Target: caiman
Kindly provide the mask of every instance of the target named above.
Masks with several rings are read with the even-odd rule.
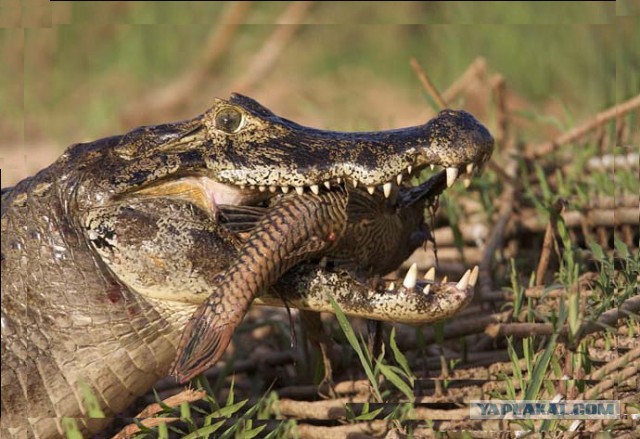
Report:
[[[333,218],[340,227],[309,236],[311,241],[321,238],[331,243],[308,253],[311,264],[300,263],[287,275],[275,266],[255,293],[259,303],[317,311],[332,311],[330,296],[349,314],[377,319],[421,324],[449,316],[469,300],[476,272],[466,274],[459,283],[440,284],[416,280],[413,268],[402,284],[377,286],[333,264],[319,266],[313,259],[325,255],[376,272],[395,266],[425,239],[409,239],[404,248],[371,249],[368,261],[358,261],[359,253],[348,245],[364,244],[384,233],[385,227],[363,227],[352,200],[371,198],[372,206],[388,203],[391,221],[401,221],[399,229],[418,227],[401,212],[424,204],[399,201],[410,199],[414,190],[406,182],[411,174],[431,164],[444,167],[418,198],[431,198],[459,177],[479,171],[493,152],[493,139],[485,128],[467,112],[445,110],[423,125],[390,131],[347,133],[307,128],[280,117],[249,98],[235,94],[228,100],[217,99],[209,110],[191,120],[136,129],[128,133],[70,147],[54,164],[2,192],[2,437],[56,437],[62,433],[61,417],[77,417],[82,430],[89,433],[102,429],[109,419],[86,419],[82,387],[93,392],[106,416],[115,416],[167,374],[174,361],[180,336],[197,305],[206,301],[224,276],[229,277],[233,264],[246,258],[247,243],[264,246],[270,234],[268,223],[259,221],[243,233],[233,229],[238,222],[225,223],[225,212],[244,207],[265,208],[262,218],[276,218],[293,197],[302,197],[302,209],[319,200],[336,207]],[[305,219],[322,231],[323,218],[310,212]],[[283,222],[284,233],[297,233],[293,219]],[[293,252],[306,248],[305,240],[294,237]]]

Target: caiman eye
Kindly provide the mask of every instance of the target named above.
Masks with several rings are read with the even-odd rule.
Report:
[[[243,123],[243,114],[235,108],[229,107],[221,110],[216,114],[215,119],[215,124],[217,128],[228,133],[233,133],[238,131],[242,127]]]

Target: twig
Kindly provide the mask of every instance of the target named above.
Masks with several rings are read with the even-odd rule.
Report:
[[[503,323],[501,324],[490,324],[485,329],[486,334],[494,338],[498,337],[513,336],[521,338],[527,337],[535,335],[540,336],[546,336],[554,334],[554,328],[552,324],[536,323]]]
[[[506,97],[506,85],[504,77],[500,74],[496,74],[492,79],[492,88],[494,97],[496,104],[496,132],[495,137],[496,143],[499,147],[503,145],[503,142],[507,139],[509,126],[508,121],[505,95]]]
[[[544,279],[550,260],[555,241],[557,217],[561,214],[566,204],[563,200],[559,200],[553,205],[553,210],[547,224],[541,252],[536,273],[536,286],[540,286],[544,285]]]
[[[601,314],[597,320],[593,321],[588,321],[582,324],[577,333],[576,339],[579,340],[590,333],[602,331],[606,330],[614,325],[619,318],[636,315],[640,309],[640,296],[635,296],[625,301],[619,308],[615,308]],[[503,323],[498,322],[486,325],[485,333],[491,336],[506,336],[510,335],[518,337],[526,337],[532,335],[550,335],[555,332],[553,324],[533,323]],[[566,342],[570,333],[569,328],[565,325],[560,332],[560,341]]]
[[[575,338],[579,340],[589,334],[595,332],[603,331],[611,327],[617,323],[618,319],[625,318],[630,316],[636,319],[639,319],[638,314],[640,311],[640,296],[635,296],[628,299],[618,307],[602,313],[596,321],[589,321],[582,324],[577,333],[579,335]]]
[[[498,213],[498,219],[493,228],[488,242],[485,248],[483,258],[479,265],[480,274],[479,279],[479,289],[480,297],[494,290],[491,273],[491,269],[493,262],[493,256],[497,249],[502,248],[504,240],[506,227],[512,216],[516,193],[517,189],[515,185],[507,184],[499,199],[500,209]],[[514,179],[517,173],[518,163],[515,157],[511,157],[505,168],[507,175]],[[508,150],[512,149],[508,146]]]
[[[627,364],[640,358],[640,347],[638,347],[608,363],[603,367],[595,371],[586,377],[585,379],[600,380],[604,378]]]
[[[245,93],[252,89],[261,80],[265,77],[267,73],[272,67],[299,27],[306,14],[314,2],[312,1],[296,1],[289,3],[287,8],[277,20],[278,25],[274,31],[265,42],[262,47],[253,57],[249,65],[246,69],[246,73],[236,82],[232,85],[231,89],[238,92]]]
[[[389,427],[389,421],[383,420],[376,420],[367,422],[360,422],[352,424],[330,427],[305,424],[298,424],[295,429],[296,433],[296,437],[303,439],[315,439],[363,437],[379,437],[387,431]]]
[[[485,58],[479,57],[473,61],[465,71],[443,94],[443,98],[445,102],[452,102],[457,96],[468,88],[474,81],[479,80],[486,74],[487,67]]]
[[[559,146],[575,141],[579,139],[608,121],[614,118],[619,117],[633,110],[640,108],[640,94],[625,102],[608,109],[598,114],[593,118],[582,124],[564,133],[553,140],[536,145],[527,152],[528,159],[536,159],[548,155]]]
[[[423,86],[427,92],[434,100],[438,106],[440,110],[447,108],[447,103],[440,94],[437,89],[433,84],[420,64],[415,58],[411,58],[410,64]]]
[[[159,89],[154,88],[150,94],[138,100],[137,104],[125,113],[123,119],[129,124],[136,125],[144,121],[138,119],[143,115],[147,121],[153,119],[152,113],[168,113],[182,105],[191,98],[207,79],[213,66],[229,47],[238,28],[251,7],[252,2],[236,1],[228,4],[219,23],[213,28],[199,58],[182,76]]]
[[[603,380],[596,385],[577,397],[576,399],[583,400],[590,400],[600,398],[606,391],[630,378],[636,377],[638,373],[638,364],[631,364],[619,372],[613,375],[608,379]]]
[[[180,419],[176,417],[166,417],[150,418],[155,414],[160,413],[163,409],[161,405],[157,403],[152,403],[135,416],[135,418],[145,418],[140,421],[141,424],[149,428],[157,426],[164,423],[174,422]],[[191,389],[187,389],[164,400],[163,404],[170,407],[176,407],[185,402],[191,402],[199,400],[206,396],[206,391],[198,391]],[[123,428],[120,432],[113,436],[112,439],[124,439],[129,438],[140,431],[140,427],[136,424],[129,424]]]
[[[512,310],[486,315],[478,315],[467,318],[463,320],[456,320],[444,325],[443,332],[443,339],[446,340],[463,336],[482,332],[486,326],[490,324],[501,323],[508,321],[512,314]],[[428,327],[423,330],[424,343],[428,345],[436,341],[435,331],[432,327]],[[415,348],[415,340],[404,342],[400,340],[398,342],[403,349]]]

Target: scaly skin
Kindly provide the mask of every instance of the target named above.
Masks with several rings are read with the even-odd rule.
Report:
[[[209,368],[223,355],[235,329],[241,322],[254,297],[272,285],[291,268],[301,262],[329,252],[342,237],[347,225],[347,194],[344,189],[319,195],[311,194],[289,197],[281,202],[261,220],[230,266],[212,287],[212,293],[198,309],[188,323],[181,340],[177,358],[171,372],[183,383]]]
[[[166,374],[175,356],[179,336],[195,306],[209,295],[218,275],[227,270],[241,247],[238,238],[218,223],[219,204],[256,205],[273,197],[272,189],[320,192],[325,182],[333,186],[341,180],[375,188],[406,174],[409,166],[417,169],[432,163],[463,171],[471,164],[479,170],[490,155],[494,144],[486,129],[466,113],[447,110],[425,125],[393,131],[365,133],[340,133],[310,129],[280,118],[248,98],[235,95],[228,101],[216,100],[210,111],[188,121],[137,129],[124,135],[72,146],[51,166],[2,193],[2,437],[56,437],[61,433],[60,417],[77,417],[83,432],[97,432],[107,421],[85,419],[80,382],[84,382],[93,392],[107,417],[117,414]],[[304,285],[317,292],[317,285],[340,288],[349,283],[343,275],[323,270],[274,286],[281,291],[298,291],[293,297],[304,307]],[[352,278],[357,297],[367,297],[367,288]],[[384,319],[388,316],[378,303],[369,314]],[[383,296],[400,307],[392,292]]]

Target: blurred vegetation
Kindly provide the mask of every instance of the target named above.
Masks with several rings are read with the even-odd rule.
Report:
[[[428,99],[408,64],[414,55],[440,89],[445,89],[477,56],[485,57],[490,72],[502,72],[511,88],[538,107],[529,111],[560,107],[575,121],[639,92],[640,57],[633,41],[640,41],[639,27],[632,17],[634,5],[596,2],[316,2],[303,20],[303,25],[272,68],[250,94],[279,113],[300,121],[337,129],[376,129],[422,122],[426,116],[424,104]],[[167,83],[194,66],[229,2],[55,2],[29,10],[29,1],[17,13],[5,5],[3,11],[5,28],[0,34],[3,60],[0,65],[1,147],[23,142],[51,141],[61,149],[73,142],[113,134],[131,128],[121,115],[143,96],[162,89]],[[251,56],[260,48],[289,2],[255,2],[225,53],[215,65],[206,88],[188,99],[191,105],[171,117],[190,117],[204,109],[213,96],[227,97],[234,79],[243,73]],[[157,123],[165,121],[152,119],[144,123]]]

